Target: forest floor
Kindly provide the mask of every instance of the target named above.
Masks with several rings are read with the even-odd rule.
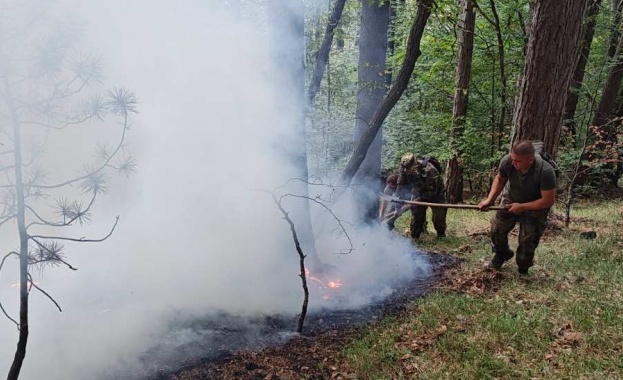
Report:
[[[514,262],[507,262],[500,273],[483,268],[492,255],[487,234],[489,217],[471,210],[450,210],[448,214],[448,238],[438,241],[433,234],[427,234],[418,245],[420,249],[454,256],[460,260],[459,265],[445,271],[443,278],[427,296],[411,300],[403,310],[358,327],[335,329],[309,337],[296,337],[283,347],[240,352],[222,361],[176,374],[169,379],[414,379],[538,379],[561,378],[586,379],[623,379],[623,230],[623,199],[598,202],[580,202],[573,210],[570,228],[565,228],[555,217],[542,239],[535,258],[536,264],[527,276],[518,276]],[[404,216],[398,223],[397,232],[404,231],[408,219]],[[587,231],[595,231],[596,239],[586,239],[580,235]],[[511,242],[516,243],[516,230],[511,233]]]

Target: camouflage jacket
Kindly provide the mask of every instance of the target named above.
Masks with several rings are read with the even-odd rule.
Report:
[[[436,168],[431,163],[427,163],[426,168],[419,161],[411,172],[401,172],[398,181],[398,185],[397,192],[403,191],[409,189],[414,196],[414,200],[418,198],[423,201],[428,201],[432,200],[445,191],[445,186],[442,176]]]

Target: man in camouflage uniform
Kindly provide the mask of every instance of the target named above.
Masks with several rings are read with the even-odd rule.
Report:
[[[519,273],[525,275],[533,264],[534,254],[546,226],[548,213],[555,200],[556,177],[554,168],[538,154],[530,141],[521,141],[514,146],[510,154],[502,158],[488,197],[478,204],[483,211],[493,205],[499,194],[503,191],[501,204],[509,207],[507,211],[497,211],[491,222],[491,242],[494,255],[488,267],[496,270],[500,269],[504,262],[510,260],[514,254],[508,243],[508,235],[515,225],[519,222],[519,231],[516,261]]]
[[[435,166],[426,159],[418,160],[413,153],[407,153],[402,157],[399,175],[397,183],[396,194],[399,195],[409,191],[412,195],[412,199],[434,203],[445,203],[445,187],[442,176]],[[427,206],[414,205],[410,207],[412,215],[410,226],[411,238],[418,240],[425,227]],[[439,238],[445,237],[446,227],[446,219],[447,209],[444,208],[432,207],[433,220],[433,224]]]

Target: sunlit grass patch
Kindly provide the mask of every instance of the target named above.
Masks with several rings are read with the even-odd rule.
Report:
[[[423,299],[414,302],[405,316],[376,325],[344,349],[344,360],[360,379],[393,379],[408,378],[431,379],[528,379],[537,378],[610,379],[623,378],[623,236],[622,201],[600,204],[579,204],[573,211],[571,229],[544,236],[535,256],[536,264],[526,278],[518,275],[513,260],[503,266],[500,286],[479,291],[458,287],[441,288]],[[491,214],[467,210],[451,210],[448,214],[448,238],[439,241],[429,220],[428,231],[416,245],[423,250],[448,253],[463,259],[456,276],[477,277],[483,273],[482,267],[492,255],[487,234]],[[583,239],[578,232],[586,230],[598,231],[595,239]],[[408,228],[408,218],[404,217],[398,222],[397,231],[401,232]],[[511,236],[512,248],[516,246],[516,236]]]

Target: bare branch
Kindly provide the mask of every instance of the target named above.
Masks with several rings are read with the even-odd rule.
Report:
[[[283,198],[290,197],[309,200],[319,205],[327,211],[334,219],[347,239],[350,247],[346,252],[335,252],[341,254],[349,254],[354,250],[354,246],[350,237],[346,230],[346,229],[342,223],[342,220],[338,218],[328,206],[323,202],[313,198],[306,196],[299,195],[293,194],[288,193],[283,195],[279,199],[279,205]]]
[[[7,258],[13,255],[19,256],[19,254],[17,252],[13,251],[11,251],[3,257],[2,261],[0,263],[0,274],[2,269],[2,268]]]
[[[0,309],[6,317],[7,318],[14,323],[17,327],[19,330],[20,326],[19,323],[14,319],[8,315],[8,314],[2,305],[1,301],[0,303]]]
[[[60,240],[78,242],[86,242],[90,243],[95,242],[100,242],[104,241],[110,237],[114,231],[117,225],[119,220],[119,216],[117,216],[114,224],[109,232],[105,237],[98,239],[87,239],[83,237],[81,238],[72,238],[66,237],[52,236],[34,235],[28,237],[31,239],[39,239]]]
[[[299,269],[300,271],[299,276],[302,282],[302,286],[304,293],[304,300],[302,306],[302,310],[299,318],[297,332],[302,333],[304,321],[306,316],[308,306],[309,294],[309,290],[307,285],[306,270],[304,261],[307,256],[304,253],[301,247],[295,227],[294,223],[290,218],[288,212],[283,207],[281,203],[282,197],[278,200],[274,192],[271,195],[273,200],[281,212],[290,227],[290,229],[295,245],[296,250],[299,256]]]
[[[32,279],[32,277],[29,273],[28,275],[30,283],[31,286],[38,290],[42,293],[55,304],[56,307],[58,308],[59,312],[62,312],[62,309],[56,301],[46,292],[42,289],[36,285]]]
[[[11,251],[3,257],[2,261],[0,263],[0,274],[1,272],[4,264],[7,258],[13,255],[20,256],[16,253],[18,252]],[[10,317],[0,302],[0,309],[7,318],[14,323],[17,327],[19,330],[19,323],[14,319]]]
[[[121,149],[124,145],[125,139],[126,134],[129,128],[128,121],[128,116],[127,112],[124,116],[124,121],[122,122],[123,130],[121,138],[116,148],[112,154],[96,169],[92,172],[87,174],[58,184],[52,185],[32,185],[32,187],[40,188],[45,189],[52,189],[66,186],[87,179],[91,176],[99,174],[103,170],[108,167],[111,161]]]
[[[80,119],[72,122],[67,122],[63,124],[59,125],[53,125],[41,122],[35,121],[22,121],[23,124],[42,126],[51,129],[62,130],[69,126],[78,125],[83,123],[98,115],[95,113],[91,113],[93,114],[86,115]]]
[[[13,214],[7,216],[2,219],[0,219],[0,226],[1,226],[7,222],[8,222],[14,219],[17,215]]]

